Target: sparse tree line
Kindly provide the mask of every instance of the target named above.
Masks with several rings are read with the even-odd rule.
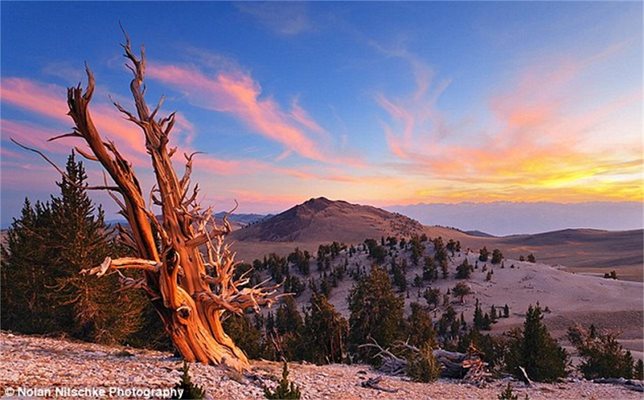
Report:
[[[529,307],[523,327],[496,337],[484,333],[500,318],[509,318],[510,308],[506,305],[483,310],[477,298],[473,320],[469,322],[451,306],[450,297],[462,303],[473,292],[466,282],[477,268],[466,259],[456,267],[455,276],[459,281],[444,293],[430,286],[421,291],[425,283],[449,277],[449,259],[462,250],[459,242],[415,236],[408,239],[389,237],[349,246],[336,242],[319,247],[315,261],[308,252],[297,248],[286,257],[271,254],[250,264],[240,264],[235,271],[235,280],[247,275],[249,286],[258,285],[266,273],[274,281],[283,283],[285,293],[289,293],[276,310],[263,314],[228,314],[223,323],[225,331],[250,358],[305,360],[315,363],[364,362],[379,365],[376,349],[362,345],[374,341],[384,348],[398,349],[399,356],[408,359],[408,374],[415,380],[430,381],[440,376],[440,366],[431,352],[438,348],[465,353],[471,344],[481,351],[483,359],[493,371],[521,375],[519,367],[523,367],[531,380],[553,381],[569,372],[569,356],[549,334],[543,322],[541,307]],[[124,252],[104,222],[102,210],[94,206],[82,186],[86,176],[82,164],[71,155],[67,165],[67,174],[74,182],[63,181],[58,184],[62,193],[48,202],[32,204],[26,199],[22,212],[9,229],[6,246],[2,247],[2,328],[27,333],[63,333],[83,340],[168,348],[169,342],[162,334],[152,338],[149,332],[160,332],[158,319],[143,297],[133,292],[119,292],[119,278],[128,280],[128,273],[114,274],[99,280],[82,276],[78,272],[88,265],[99,264],[107,255]],[[589,332],[580,327],[571,328],[568,337],[584,361],[579,368],[586,377],[642,377],[642,361],[634,363],[631,354],[623,349],[612,334],[599,332],[591,325]],[[354,282],[348,298],[349,320],[345,319],[328,300],[334,287],[348,275]],[[408,293],[406,277],[408,266],[406,254],[413,265],[422,268],[422,276],[417,275],[412,284],[426,303],[411,302],[409,315],[405,315],[403,294]],[[358,263],[350,264],[351,257],[363,252],[375,265],[368,270]],[[294,298],[302,295],[308,287],[311,295],[306,306],[299,310]],[[504,261],[501,252],[494,248],[489,262],[495,266]],[[417,348],[419,352],[409,352],[401,343]],[[425,255],[426,247],[433,247],[433,255]],[[479,260],[487,253],[487,249],[481,249]],[[317,268],[316,274],[310,270],[314,261]],[[388,256],[387,269],[376,266],[385,265]],[[114,293],[121,298],[116,303]]]

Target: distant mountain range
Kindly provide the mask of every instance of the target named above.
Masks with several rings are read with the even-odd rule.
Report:
[[[252,213],[248,214],[235,214],[237,213],[229,215],[228,219],[234,229],[238,229],[245,226],[259,222],[263,220],[272,216],[271,214],[266,215],[262,214],[256,214]],[[109,225],[115,225],[119,223],[123,225],[127,225],[127,221],[122,218],[120,219],[113,219],[105,221]],[[222,211],[215,214],[214,215],[217,221],[221,221],[227,213]],[[160,215],[158,218],[161,219]]]
[[[560,230],[570,228],[591,228],[609,230],[630,230],[644,228],[644,204],[637,202],[592,202],[569,204],[546,202],[494,202],[490,203],[423,204],[384,207],[388,210],[397,212],[417,220],[424,225],[435,225],[452,226],[465,231],[477,231],[498,236],[517,234],[528,234]]]
[[[256,223],[264,220],[265,219],[270,218],[273,214],[264,215],[266,214],[257,214],[253,213],[247,214],[238,214],[234,213],[234,214],[229,215],[228,219],[230,222],[234,222],[240,225],[244,226]],[[220,212],[215,214],[216,220],[221,220],[228,213],[224,212]]]

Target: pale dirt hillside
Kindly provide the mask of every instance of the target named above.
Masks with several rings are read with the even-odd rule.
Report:
[[[171,389],[180,378],[181,361],[170,354],[153,351],[66,341],[56,339],[14,335],[6,332],[0,332],[0,341],[2,348],[0,355],[0,394],[4,395],[20,387],[29,388],[49,389],[53,392],[56,388],[81,389],[92,388],[113,390]],[[303,399],[429,399],[455,400],[460,399],[495,399],[509,381],[521,398],[527,393],[532,400],[555,399],[640,399],[642,394],[615,385],[594,383],[572,378],[560,383],[550,384],[536,384],[529,388],[518,382],[509,380],[492,381],[482,388],[443,379],[429,384],[411,382],[401,377],[383,376],[380,385],[397,392],[390,393],[362,387],[361,383],[380,374],[365,365],[334,365],[316,366],[309,364],[289,363],[290,378],[299,385]],[[263,385],[276,386],[275,377],[281,375],[281,364],[257,360],[253,365],[252,371],[243,375],[224,371],[219,367],[191,364],[190,371],[192,382],[206,389],[206,398],[224,400],[263,399]]]
[[[452,235],[455,240],[460,240],[464,247],[468,247],[477,250],[486,245],[488,249],[499,248],[508,256],[516,258],[531,253],[535,254],[537,260],[552,265],[559,266],[572,272],[585,273],[603,277],[604,272],[615,270],[620,278],[642,282],[643,278],[644,252],[644,230],[616,231],[609,231],[589,229],[566,229],[566,230],[530,235],[517,235],[502,237],[476,237],[457,232]],[[450,237],[448,231],[444,237]]]
[[[439,275],[439,279],[433,282],[423,281],[423,287],[414,288],[412,283],[416,275],[422,276],[422,266],[413,266],[408,251],[396,249],[393,254],[399,263],[406,258],[408,266],[407,272],[408,292],[399,294],[405,299],[407,312],[412,301],[427,306],[422,294],[427,287],[440,288],[441,297],[459,281],[455,278],[456,268],[466,257],[471,265],[478,265],[467,282],[474,293],[466,297],[463,305],[457,298],[451,297],[450,303],[457,313],[463,312],[467,322],[472,323],[475,299],[479,299],[484,312],[488,312],[493,304],[499,312],[506,303],[511,308],[510,318],[500,320],[493,327],[492,334],[499,334],[523,323],[528,307],[538,302],[544,310],[547,306],[550,311],[545,314],[545,321],[551,330],[554,337],[565,342],[566,329],[578,322],[587,326],[593,323],[599,328],[621,333],[619,337],[620,342],[638,358],[644,358],[644,333],[641,329],[644,325],[644,285],[640,282],[613,280],[568,272],[542,263],[523,262],[510,258],[503,261],[503,266],[477,261],[479,253],[463,251],[452,256],[449,263],[449,277],[444,279]],[[347,319],[349,315],[347,299],[355,282],[348,274],[331,290],[330,301]],[[348,259],[348,270],[352,271],[359,266],[369,271],[372,261],[363,250],[350,257],[345,250],[332,262],[332,266],[340,266]],[[314,259],[310,261],[311,274],[307,277],[302,276],[292,267],[291,274],[299,276],[306,282],[311,278],[316,279],[319,288],[320,276]],[[309,300],[311,292],[308,287],[296,300],[304,307]],[[435,322],[446,308],[440,305],[432,314]],[[426,243],[425,255],[434,255],[433,244]],[[484,266],[493,272],[491,281],[485,281],[487,273],[482,271]],[[391,257],[383,264],[389,268]]]
[[[341,201],[332,201],[325,198],[316,198],[296,206],[282,213],[232,233],[229,238],[240,260],[250,262],[272,252],[285,256],[296,247],[315,254],[319,245],[336,241],[350,244],[361,243],[367,238],[377,238],[390,236],[407,237],[424,232],[431,238],[439,237],[461,241],[464,249],[469,248],[475,251],[485,246],[489,249],[500,248],[506,256],[516,258],[533,252],[539,261],[575,272],[600,276],[615,269],[619,278],[642,282],[644,278],[644,230],[618,231],[608,231],[588,229],[573,229],[530,235],[517,235],[502,237],[486,236],[479,233],[470,234],[453,228],[437,226],[423,226],[413,219],[370,206],[356,205]]]

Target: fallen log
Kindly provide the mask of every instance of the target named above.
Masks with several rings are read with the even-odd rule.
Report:
[[[487,371],[487,364],[480,359],[480,353],[474,346],[470,346],[467,353],[463,353],[447,351],[443,349],[435,349],[432,352],[437,361],[441,366],[441,377],[445,378],[462,379],[477,386],[481,386],[490,375]],[[373,358],[381,358],[381,364],[378,370],[383,373],[391,375],[400,375],[405,374],[408,363],[407,359],[396,354],[419,353],[419,349],[405,342],[399,342],[395,343],[393,352],[388,348],[382,348],[376,341],[372,339],[372,343],[363,344],[358,347],[362,348],[369,347],[379,350]]]

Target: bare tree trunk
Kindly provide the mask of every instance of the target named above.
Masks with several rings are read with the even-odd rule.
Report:
[[[136,251],[139,258],[106,259],[102,265],[83,272],[100,276],[106,273],[118,273],[124,286],[146,290],[175,346],[186,360],[217,364],[223,363],[240,371],[249,367],[248,359],[226,334],[222,328],[221,319],[224,312],[242,314],[248,307],[258,310],[260,306],[269,305],[275,300],[275,287],[242,287],[250,282],[245,276],[234,281],[234,256],[223,242],[223,236],[231,230],[225,218],[223,226],[216,226],[210,207],[203,211],[197,201],[198,185],[190,186],[193,154],[185,156],[185,172],[179,179],[170,161],[177,148],[168,148],[168,138],[175,121],[175,113],[163,118],[157,116],[162,101],[150,112],[144,97],[143,81],[145,72],[144,52],[138,58],[132,51],[128,36],[123,46],[133,77],[130,86],[136,108],[135,114],[130,112],[117,103],[113,103],[129,120],[139,126],[143,132],[147,151],[151,159],[157,183],[150,193],[150,203],[147,207],[140,186],[130,164],[119,152],[113,142],[104,140],[93,123],[89,107],[95,85],[93,74],[87,66],[88,85],[85,91],[79,86],[68,89],[69,114],[75,123],[73,132],[50,139],[54,140],[63,137],[78,137],[84,139],[91,150],[91,154],[77,148],[78,152],[86,158],[100,163],[115,184],[109,186],[105,176],[105,186],[90,188],[107,190],[120,207],[130,226],[129,231],[119,227],[120,236],[124,243]],[[142,269],[144,277],[136,280],[120,274],[120,269]],[[161,206],[162,218],[160,223],[151,209],[153,205]],[[199,249],[205,247],[206,257]]]

